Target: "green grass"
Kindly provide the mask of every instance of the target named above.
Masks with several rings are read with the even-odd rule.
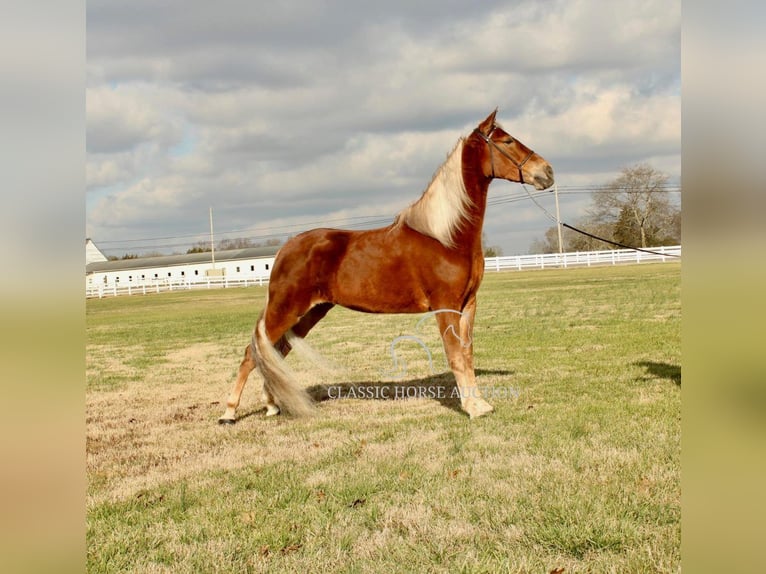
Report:
[[[89,572],[551,572],[680,572],[680,265],[666,264],[487,274],[480,292],[474,337],[478,383],[493,395],[494,414],[471,422],[451,399],[376,400],[344,399],[321,402],[318,416],[310,419],[263,418],[258,375],[251,375],[235,427],[220,427],[216,423],[266,290],[256,287],[89,300],[87,304],[87,431],[88,481],[87,555]],[[403,342],[396,352],[408,362],[404,380],[393,383],[383,375],[392,369],[390,346],[395,337],[414,334],[419,316],[370,316],[335,308],[308,339],[336,368],[323,372],[297,356],[287,359],[304,385],[339,385],[347,390],[382,385],[452,389],[432,319],[417,334],[432,351],[437,373],[432,375],[421,347]]]

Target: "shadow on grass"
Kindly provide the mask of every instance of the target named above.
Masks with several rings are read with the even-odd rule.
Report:
[[[451,371],[421,378],[415,378],[401,381],[387,382],[377,380],[357,382],[343,382],[327,385],[313,385],[305,390],[318,403],[327,401],[348,399],[393,401],[409,398],[430,398],[438,402],[443,406],[465,415],[462,409],[454,377]],[[515,371],[476,369],[477,385],[481,388],[486,387],[479,377],[486,376],[506,376],[513,375]],[[238,414],[237,421],[265,414],[266,410],[265,406]],[[488,397],[484,396],[491,403],[493,397]]]
[[[647,374],[657,378],[663,378],[671,381],[681,387],[681,366],[662,362],[644,361],[640,361],[633,364],[647,369]]]
[[[326,385],[317,385],[307,388],[309,395],[317,402],[347,399],[392,401],[410,398],[420,398],[433,399],[445,407],[464,414],[461,405],[454,377],[451,371],[426,377],[389,382],[377,381],[369,381],[341,383]],[[477,369],[475,372],[477,377],[477,385],[481,388],[485,386],[479,378],[483,376],[506,376],[514,374],[514,371]]]

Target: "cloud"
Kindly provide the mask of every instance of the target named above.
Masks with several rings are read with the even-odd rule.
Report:
[[[136,88],[131,86],[119,87],[99,86],[87,89],[87,148],[89,153],[116,153],[125,151],[147,142],[157,143],[166,147],[179,140],[181,131],[178,120],[168,109],[158,106],[156,100],[156,90],[150,86]]]
[[[626,158],[650,155],[672,154],[677,155],[680,151],[681,126],[680,99],[675,88],[647,95],[641,93],[630,85],[616,84],[606,87],[587,81],[578,82],[569,89],[569,105],[553,113],[543,114],[530,114],[519,121],[519,129],[534,135],[535,146],[553,151],[554,157],[569,160],[581,158],[591,161],[597,158],[603,161],[605,166],[614,169],[620,167],[619,162]],[[562,138],[562,133],[569,137]]]
[[[226,230],[268,227],[271,221],[317,223],[341,213],[398,209],[418,197],[459,136],[466,134],[497,105],[504,127],[551,161],[561,184],[570,181],[601,183],[626,165],[654,159],[677,177],[680,172],[680,2],[628,1],[607,5],[591,0],[520,2],[389,2],[370,5],[353,2],[294,2],[265,5],[227,0],[218,3],[115,1],[88,4],[88,231],[97,240],[186,235],[213,204]],[[508,238],[505,251],[521,251],[530,241]],[[488,234],[507,224],[488,218]]]
[[[110,154],[104,157],[92,156],[86,161],[86,177],[87,185],[93,189],[97,189],[110,187],[130,179],[132,172],[130,158],[129,154]]]

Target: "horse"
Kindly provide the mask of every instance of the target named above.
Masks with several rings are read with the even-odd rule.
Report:
[[[463,410],[471,419],[491,412],[493,408],[481,395],[475,381],[472,335],[477,293],[484,274],[482,231],[490,182],[497,178],[534,186],[538,191],[550,188],[554,182],[553,168],[545,159],[505,131],[496,121],[497,108],[468,135],[459,140],[418,200],[402,210],[388,227],[358,231],[322,228],[305,231],[286,242],[276,255],[270,277],[265,307],[259,316],[219,423],[233,424],[247,378],[256,367],[262,377],[266,417],[284,412],[296,416],[315,413],[315,403],[295,380],[283,359],[310,331],[335,305],[367,313],[415,313],[434,312],[449,366],[454,375]]]

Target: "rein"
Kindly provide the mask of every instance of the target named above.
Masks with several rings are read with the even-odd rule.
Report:
[[[519,174],[521,184],[525,183],[523,175],[522,168],[535,152],[531,149],[528,155],[521,162],[517,162],[513,157],[495,143],[490,137],[496,128],[495,125],[486,137],[478,128],[474,130],[474,133],[478,135],[487,143],[490,153],[491,177],[494,178],[494,173],[493,148],[508,159],[517,167]],[[516,140],[510,136],[512,141],[508,143],[514,143]]]

